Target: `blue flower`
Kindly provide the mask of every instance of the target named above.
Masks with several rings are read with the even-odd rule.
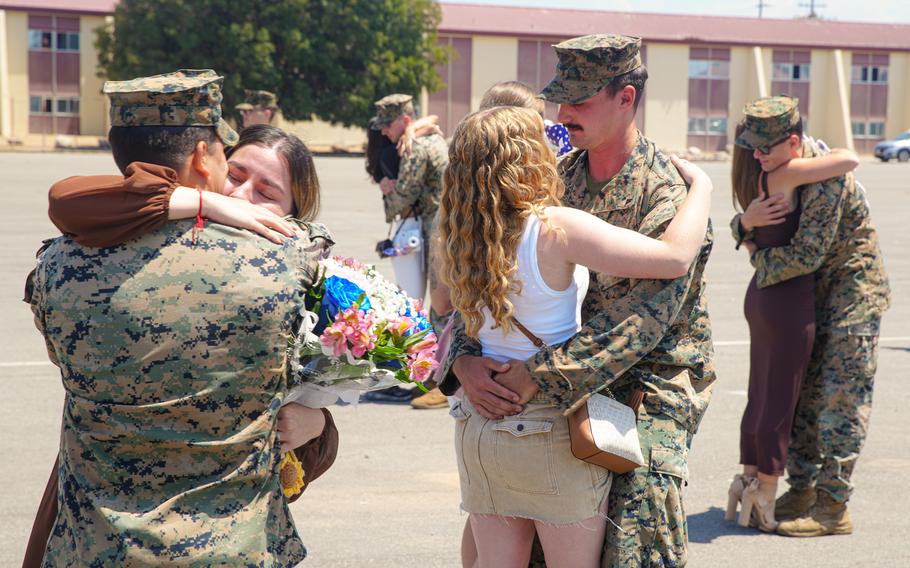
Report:
[[[359,309],[367,313],[371,308],[369,298],[365,296],[362,288],[350,281],[336,276],[331,276],[325,280],[325,290],[319,314],[319,322],[316,327],[317,331],[323,329],[335,318],[338,313],[350,307],[363,296]]]

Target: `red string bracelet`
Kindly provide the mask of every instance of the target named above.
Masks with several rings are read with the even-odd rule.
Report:
[[[202,215],[203,203],[203,193],[202,189],[198,189],[199,197],[199,207],[197,213],[195,217],[195,222],[193,228],[192,242],[195,246],[196,240],[197,230],[201,232],[204,228],[204,224],[205,220]]]

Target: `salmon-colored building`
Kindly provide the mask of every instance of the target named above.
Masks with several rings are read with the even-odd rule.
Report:
[[[693,146],[709,151],[727,148],[744,104],[752,98],[784,92],[798,97],[809,132],[835,146],[847,146],[868,154],[878,141],[910,129],[910,25],[851,23],[820,20],[783,20],[449,4],[442,4],[443,17],[439,29],[440,42],[451,47],[455,57],[438,71],[447,87],[421,96],[421,111],[439,115],[444,132],[451,133],[460,118],[477,108],[483,92],[497,81],[519,80],[539,89],[554,75],[556,59],[551,45],[566,38],[593,33],[618,33],[643,37],[643,56],[650,76],[637,120],[643,132],[667,149],[679,150]],[[98,72],[93,32],[112,14],[117,0],[0,0],[0,137],[29,144],[50,144],[60,136],[104,137],[109,124]],[[296,123],[278,122],[314,145],[349,145],[363,142],[363,131],[316,122]],[[555,119],[556,105],[548,105],[549,117]]]

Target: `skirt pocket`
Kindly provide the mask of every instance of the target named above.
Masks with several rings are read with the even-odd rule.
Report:
[[[500,475],[508,489],[524,493],[553,495],[558,493],[554,462],[552,432],[554,424],[552,419],[506,418],[493,424],[494,440],[494,457],[496,466]]]

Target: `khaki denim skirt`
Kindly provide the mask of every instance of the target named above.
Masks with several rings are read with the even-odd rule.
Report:
[[[571,524],[602,514],[612,479],[609,470],[578,460],[571,453],[567,419],[557,407],[540,400],[532,401],[522,413],[499,420],[489,420],[478,414],[466,398],[454,404],[450,412],[456,421],[455,443],[462,497],[462,509],[470,513],[526,518],[554,524]]]

